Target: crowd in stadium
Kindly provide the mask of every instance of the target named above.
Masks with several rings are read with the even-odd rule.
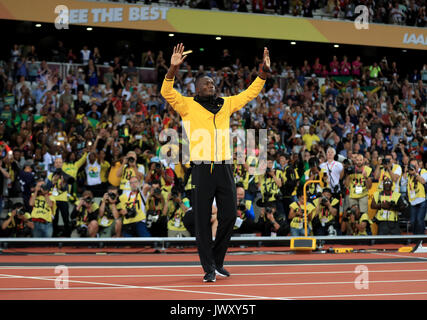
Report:
[[[165,2],[169,2],[178,7],[185,7],[201,9],[212,9],[214,8],[228,11],[289,15],[311,18],[318,16],[341,19],[353,20],[361,14],[361,11],[355,12],[356,7],[363,4],[369,10],[369,22],[414,26],[425,27],[427,23],[425,0],[382,0],[378,1],[368,0],[268,0],[171,0]],[[145,4],[159,3],[159,0],[144,0]],[[127,0],[127,2],[136,3],[136,0]]]
[[[191,167],[181,157],[179,164],[168,161],[172,153],[178,154],[188,146],[179,116],[162,98],[159,91],[170,61],[160,52],[146,52],[142,61],[135,62],[125,57],[116,57],[101,78],[98,65],[102,60],[100,50],[84,47],[71,61],[82,65],[63,77],[48,67],[46,60],[40,61],[35,46],[15,45],[10,51],[10,60],[1,62],[0,77],[1,108],[0,113],[0,210],[4,212],[1,224],[2,236],[21,237],[75,237],[194,236],[194,215],[191,209]],[[411,234],[425,234],[427,166],[427,143],[426,106],[427,63],[407,72],[399,69],[399,61],[388,61],[387,57],[368,65],[359,57],[331,57],[330,61],[306,60],[299,66],[291,66],[281,61],[272,60],[272,71],[261,94],[230,119],[234,153],[245,148],[245,129],[268,129],[267,170],[261,175],[252,174],[251,167],[259,165],[256,157],[248,157],[246,163],[234,165],[238,201],[235,234],[256,234],[266,236],[305,235],[303,183],[311,179],[319,182],[307,186],[307,233],[317,235],[358,235],[377,234],[401,234],[401,221],[408,220]],[[191,66],[188,60],[175,80],[175,88],[185,96],[195,96],[195,81],[201,74],[214,78],[218,96],[237,94],[246,89],[256,77],[260,60],[256,57],[252,65],[245,66],[225,48],[218,67]],[[179,134],[179,150],[161,148],[166,142],[159,138],[163,129],[175,129]],[[136,66],[153,67],[157,72],[157,83],[140,83]],[[212,226],[215,233],[217,207],[213,203]],[[61,43],[62,60],[68,62],[70,57]]]

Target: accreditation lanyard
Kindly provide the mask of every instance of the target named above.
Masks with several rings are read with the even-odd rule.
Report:
[[[135,204],[137,200],[138,194],[138,192],[136,192],[135,197],[133,200],[132,207],[135,207]],[[131,197],[133,193],[134,192],[130,192],[129,195],[127,203],[130,203],[131,201]]]

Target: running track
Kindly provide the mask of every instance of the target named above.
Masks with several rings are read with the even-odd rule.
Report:
[[[251,254],[243,252],[239,254],[231,253],[226,258],[226,267],[232,275],[229,279],[217,277],[216,283],[202,283],[203,273],[196,253],[174,254],[112,254],[102,255],[92,254],[54,255],[48,254],[12,255],[0,255],[0,300],[163,300],[335,300],[365,300],[369,299],[380,300],[427,300],[427,253],[402,253],[396,252],[332,254],[328,253],[294,254]],[[61,282],[56,278],[62,274],[54,272],[56,266],[67,266],[69,282]],[[59,284],[69,288],[59,289],[54,286]]]

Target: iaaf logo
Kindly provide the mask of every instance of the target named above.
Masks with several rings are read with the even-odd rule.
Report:
[[[420,44],[427,45],[427,35],[425,36],[422,34],[417,35],[414,33],[411,34],[405,33],[403,39],[403,43],[406,44]]]

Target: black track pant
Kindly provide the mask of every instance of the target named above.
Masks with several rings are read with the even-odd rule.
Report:
[[[233,177],[232,164],[226,164],[208,164],[203,163],[192,165],[192,182],[195,186],[192,192],[192,206],[195,217],[195,234],[198,251],[202,267],[206,273],[215,270],[215,267],[222,268],[237,215],[237,205],[236,188]],[[211,218],[212,210],[212,205],[214,197],[216,200],[218,225],[215,240],[212,240]]]

